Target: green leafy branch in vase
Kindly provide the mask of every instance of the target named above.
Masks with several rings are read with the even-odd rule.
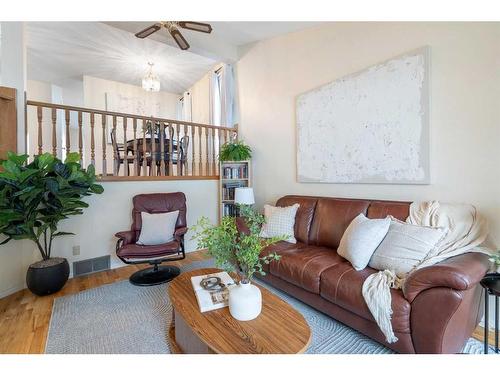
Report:
[[[262,249],[287,238],[283,236],[275,237],[265,239],[260,237],[261,226],[265,221],[264,216],[256,212],[250,206],[240,206],[241,217],[237,218],[228,216],[222,218],[220,225],[213,225],[207,217],[202,217],[194,228],[195,234],[193,238],[197,240],[199,249],[207,249],[208,254],[214,258],[216,266],[228,272],[236,272],[239,276],[242,283],[247,283],[251,281],[255,273],[265,275],[263,268],[263,264],[268,264],[273,261],[279,261],[281,256],[274,252],[261,256]]]

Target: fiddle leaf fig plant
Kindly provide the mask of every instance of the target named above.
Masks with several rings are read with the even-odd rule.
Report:
[[[219,161],[243,161],[251,159],[252,153],[251,148],[242,141],[231,141],[233,142],[228,142],[222,145],[220,149],[219,156]]]
[[[91,194],[100,194],[104,191],[102,186],[95,183],[96,179],[94,166],[90,165],[86,170],[80,166],[78,153],[69,153],[64,163],[49,153],[36,156],[33,161],[28,163],[28,155],[19,155],[9,152],[6,159],[0,163],[3,169],[0,173],[0,233],[6,237],[0,244],[4,244],[12,240],[29,239],[35,243],[43,259],[50,259],[53,241],[56,237],[74,234],[57,230],[59,222],[73,215],[81,215],[88,204],[80,199]]]
[[[195,232],[194,239],[198,240],[198,249],[207,249],[209,255],[214,257],[216,266],[223,269],[228,272],[236,272],[243,283],[247,283],[251,281],[255,272],[264,275],[263,264],[268,264],[273,261],[279,261],[281,257],[275,253],[271,253],[265,256],[261,256],[262,249],[279,241],[286,239],[285,237],[276,237],[264,239],[260,237],[260,229],[264,221],[264,216],[257,213],[250,207],[241,206],[240,210],[246,230],[239,230],[237,221],[239,218],[228,216],[222,218],[220,225],[212,225],[207,217],[202,217],[194,228]]]

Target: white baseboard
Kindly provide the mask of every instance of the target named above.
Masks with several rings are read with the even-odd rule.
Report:
[[[24,285],[19,284],[12,287],[2,291],[0,291],[0,298],[4,298],[25,288],[25,285]]]

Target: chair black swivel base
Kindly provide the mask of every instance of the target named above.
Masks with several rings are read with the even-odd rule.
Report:
[[[175,266],[160,266],[156,263],[154,266],[136,272],[130,276],[129,280],[133,285],[140,286],[149,286],[162,284],[168,282],[172,280],[180,274],[180,269]]]

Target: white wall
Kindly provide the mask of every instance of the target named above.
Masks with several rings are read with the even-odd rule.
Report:
[[[500,84],[500,23],[330,23],[325,25],[261,42],[249,48],[237,65],[237,76],[241,135],[253,148],[254,186],[258,204],[272,202],[286,194],[305,194],[326,196],[405,200],[426,200],[435,199],[453,202],[467,202],[477,205],[490,221],[492,238],[496,244],[500,244],[500,197],[499,190],[500,132],[499,120]],[[425,45],[431,46],[431,108],[430,112],[431,150],[431,184],[426,186],[408,185],[331,184],[298,183],[296,177],[295,98],[299,94],[389,58]]]
[[[125,265],[115,256],[116,232],[130,229],[131,223],[132,197],[137,194],[146,193],[183,191],[187,199],[187,219],[188,227],[192,227],[200,217],[205,216],[215,223],[217,219],[217,180],[190,180],[184,181],[126,182],[112,182],[102,183],[105,190],[103,194],[90,196],[84,199],[90,205],[81,216],[75,216],[60,223],[59,230],[72,232],[77,235],[61,237],[54,240],[52,255],[66,257],[70,263],[77,261],[110,254],[112,268],[119,267]],[[25,287],[25,274],[29,265],[40,258],[38,253],[31,241],[12,241],[0,249],[0,298]],[[188,232],[186,239],[186,252],[196,251],[196,242],[191,239],[192,232]],[[75,244],[80,246],[80,256],[72,256],[72,248]]]

